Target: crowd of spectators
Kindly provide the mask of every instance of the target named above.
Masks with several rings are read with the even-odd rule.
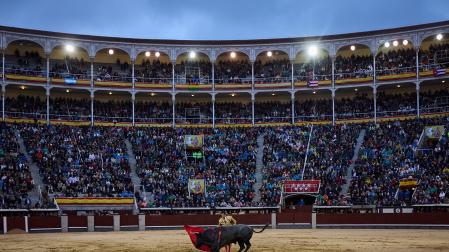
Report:
[[[177,102],[176,105],[176,123],[187,124],[199,124],[212,123],[212,106],[211,102]]]
[[[14,52],[14,55],[9,55],[5,57],[5,74],[12,74],[28,76],[45,77],[46,75],[45,68],[43,65],[43,60],[40,55],[37,51],[26,51],[21,53],[17,48]]]
[[[159,60],[152,60],[154,61],[147,60],[143,60],[141,65],[135,65],[135,81],[138,83],[166,84],[172,84],[172,63],[164,63]]]
[[[2,123],[0,126],[0,209],[9,208],[31,208],[33,203],[28,195],[30,191],[34,189],[35,185],[28,166],[25,156],[19,152],[19,145],[15,135],[15,130],[12,126]]]
[[[263,101],[261,102],[255,102],[255,123],[272,122],[291,122],[291,102],[269,101]]]
[[[217,102],[215,105],[215,119],[216,123],[228,124],[241,123],[251,123],[252,119],[252,107],[251,103],[237,102]]]
[[[116,197],[133,195],[134,189],[131,181],[127,150],[125,145],[126,129],[122,128],[102,128],[62,126],[26,125],[20,129],[28,151],[34,162],[38,165],[40,173],[47,187],[45,191],[59,195],[72,197],[91,196]]]
[[[376,75],[379,76],[396,74],[407,73],[412,72],[412,73],[416,72],[416,51],[412,48],[403,48],[395,50],[390,50],[386,52],[380,51],[376,57]]]
[[[337,80],[344,79],[365,78],[373,75],[373,59],[372,55],[370,56],[361,56],[352,54],[350,57],[337,56],[335,59],[335,79]]]
[[[140,176],[145,193],[140,195],[139,203],[140,207],[224,207],[231,206],[235,207],[253,205],[254,190],[253,192],[255,165],[255,140],[257,136],[255,129],[225,129],[217,130],[203,129],[199,130],[152,128],[136,129],[129,134],[137,161],[137,172]],[[190,134],[200,134],[204,134],[204,144],[201,150],[196,150],[202,152],[202,158],[195,158],[184,144],[184,136]],[[205,194],[190,194],[187,189],[189,179],[204,179],[206,183]]]
[[[215,83],[219,85],[220,84],[238,84],[242,83],[251,84],[252,81],[251,76],[252,76],[251,63],[247,60],[222,60],[216,62],[215,70]]]
[[[274,59],[269,61],[265,62],[258,60],[254,63],[254,71],[255,83],[286,83],[284,82],[291,83],[291,62],[287,59]]]

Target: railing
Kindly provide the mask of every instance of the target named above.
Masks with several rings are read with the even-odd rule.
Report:
[[[50,78],[63,79],[68,78],[78,80],[90,80],[90,74],[76,74],[60,72],[50,72],[49,74]]]
[[[356,119],[369,118],[373,118],[374,116],[374,112],[364,112],[358,113],[350,112],[346,112],[344,113],[336,113],[335,115],[336,119],[341,119],[345,120],[350,119]]]
[[[18,75],[20,76],[39,77],[46,77],[47,75],[47,74],[46,70],[42,70],[38,71],[26,69],[16,68],[6,68],[5,66],[5,75],[10,74]]]
[[[252,117],[250,116],[246,117],[237,117],[231,118],[233,117],[227,118],[215,118],[215,123],[218,124],[251,124],[252,122]]]
[[[188,207],[184,208],[180,207],[176,207],[170,208],[171,207],[148,208],[140,208],[141,211],[156,213],[171,213],[175,212],[184,213],[212,212],[247,212],[245,213],[252,212],[262,212],[266,213],[277,212],[282,208],[279,206],[270,207],[217,207],[213,208],[209,207]]]
[[[271,122],[291,122],[291,116],[255,116],[255,121],[256,123]]]
[[[304,121],[308,122],[319,121],[332,121],[332,115],[324,114],[320,114],[322,115],[296,115],[295,117],[295,121],[299,122]]]
[[[310,79],[310,75],[304,72],[294,75],[294,80],[295,82],[302,81],[302,82],[307,81]],[[332,74],[330,73],[328,74],[315,74],[313,75],[314,79],[315,80],[319,81],[332,80]]]
[[[157,118],[153,117],[144,118],[142,117],[135,117],[135,122],[138,123],[146,123],[157,124],[161,124],[172,123],[172,119],[173,120],[171,113],[169,116],[164,118],[162,117]]]
[[[252,84],[252,79],[251,77],[247,77],[245,78],[233,78],[219,79],[215,79],[215,84],[217,85],[219,85],[224,84],[222,85],[231,84]]]
[[[291,76],[289,77],[261,77],[255,78],[255,84],[270,84],[287,83],[291,83]]]
[[[94,121],[101,122],[115,122],[113,123],[120,122],[132,122],[132,116],[121,117],[119,116],[103,116],[95,115],[94,117]]]
[[[70,114],[55,114],[49,113],[50,119],[60,120],[69,121],[90,121],[91,116],[90,115]]]
[[[449,106],[440,106],[436,107],[420,107],[420,112],[423,113],[436,113],[445,112],[449,112]]]
[[[8,118],[20,118],[39,119],[46,119],[46,114],[44,111],[43,113],[37,112],[23,112],[9,111],[5,111],[5,116]]]
[[[128,75],[121,75],[117,76],[111,75],[104,75],[94,74],[94,83],[111,82],[119,82],[132,83],[132,77]]]
[[[400,116],[407,115],[416,115],[416,108],[403,108],[398,110],[392,111],[377,111],[377,116],[380,117]]]
[[[365,78],[369,77],[373,77],[373,71],[369,69],[364,69],[366,70],[361,70],[353,72],[337,72],[336,70],[335,76],[335,80],[355,79]]]
[[[412,66],[408,67],[397,67],[386,69],[376,69],[376,76],[394,75],[406,73],[412,73],[416,74],[416,66]]]
[[[183,124],[211,124],[213,119],[211,119],[213,118],[208,116],[206,117],[198,117],[194,118],[184,117],[176,117],[176,123]]]
[[[161,78],[143,77],[135,77],[135,80],[136,84],[142,83],[155,84],[172,84],[172,78]]]

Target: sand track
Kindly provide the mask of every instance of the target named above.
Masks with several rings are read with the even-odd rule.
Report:
[[[263,233],[254,235],[252,241],[253,246],[250,251],[363,251],[449,251],[449,230],[371,230],[365,229],[361,230],[349,229],[321,229],[317,230],[267,230]],[[73,233],[33,234],[16,234],[0,235],[0,251],[134,251],[195,251],[185,231],[178,230],[176,231],[117,232]],[[238,246],[233,246],[233,251],[237,251]]]

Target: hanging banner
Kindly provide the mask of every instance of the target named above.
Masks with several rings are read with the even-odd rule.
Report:
[[[443,135],[445,131],[444,126],[440,125],[438,126],[429,126],[425,127],[425,133],[428,138],[433,139],[440,139]]]
[[[203,135],[185,135],[184,138],[184,142],[187,148],[191,148],[195,149],[200,148],[203,146]]]
[[[188,186],[189,195],[190,193],[195,194],[204,194],[205,192],[205,183],[204,179],[189,179]]]
[[[283,182],[283,192],[286,193],[317,193],[319,192],[320,184],[320,180],[304,180],[298,181],[288,180]]]

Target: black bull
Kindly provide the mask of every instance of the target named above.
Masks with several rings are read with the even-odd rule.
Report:
[[[219,252],[220,248],[233,243],[238,243],[240,247],[239,252],[243,251],[244,248],[247,252],[251,246],[250,240],[252,237],[253,233],[261,233],[267,228],[268,224],[264,226],[261,231],[256,231],[252,228],[247,225],[239,224],[238,225],[226,226],[219,227],[208,229],[206,231],[197,234],[197,240],[195,246],[198,248],[203,245],[207,245],[211,248],[210,252]]]

